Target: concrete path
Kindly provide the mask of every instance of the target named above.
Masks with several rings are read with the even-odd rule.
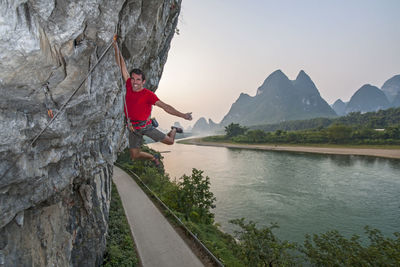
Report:
[[[172,266],[176,267],[183,266],[204,266],[201,262],[193,253],[147,196],[130,176],[118,167],[114,166],[114,173],[113,180],[116,185],[124,207],[138,251],[141,262],[144,267],[149,267],[153,266],[162,267]]]

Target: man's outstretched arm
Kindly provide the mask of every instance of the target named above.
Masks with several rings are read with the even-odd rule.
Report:
[[[175,116],[183,118],[187,120],[192,120],[192,112],[186,113],[184,113],[180,112],[173,107],[165,103],[160,100],[159,100],[154,104],[157,106],[161,108],[168,113]]]
[[[117,44],[117,40],[116,42],[117,37],[115,34],[113,44],[114,48],[116,61],[121,70],[122,75],[125,81],[126,82],[129,78],[129,73],[126,66],[125,62],[122,56],[121,52],[118,47]]]

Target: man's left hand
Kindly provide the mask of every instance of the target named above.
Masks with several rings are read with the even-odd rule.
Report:
[[[190,113],[185,113],[184,115],[184,119],[188,120],[192,120],[192,112],[188,112]]]

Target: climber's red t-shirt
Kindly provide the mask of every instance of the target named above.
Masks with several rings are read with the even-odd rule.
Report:
[[[145,121],[149,118],[151,113],[152,107],[159,99],[153,92],[145,88],[137,92],[133,91],[131,81],[130,77],[126,82],[126,103],[130,121],[135,121],[139,120],[141,121]],[[147,125],[151,123],[150,119],[146,124]],[[126,117],[128,117],[125,109],[124,109]]]

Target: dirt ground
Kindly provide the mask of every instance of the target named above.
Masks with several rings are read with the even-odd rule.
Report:
[[[237,148],[252,149],[272,151],[284,151],[301,152],[310,153],[327,154],[350,155],[355,155],[370,156],[388,158],[400,159],[400,149],[391,149],[369,148],[364,148],[330,147],[302,146],[267,145],[257,144],[235,144],[229,143],[207,142],[200,139],[202,138],[186,139],[185,144],[199,145],[204,146],[213,146],[220,147]]]

